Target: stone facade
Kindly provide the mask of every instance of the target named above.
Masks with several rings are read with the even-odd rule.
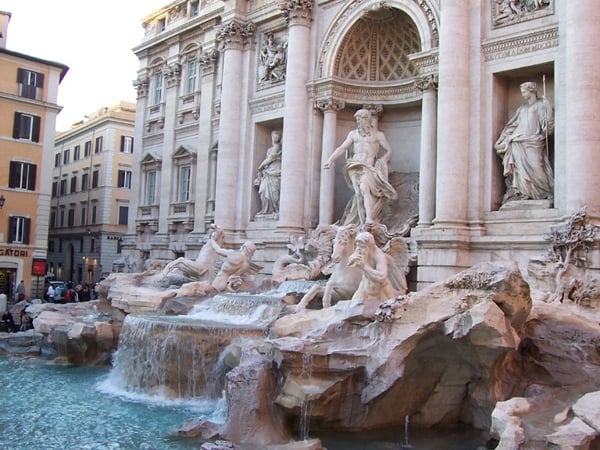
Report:
[[[236,247],[248,238],[257,244],[256,260],[268,275],[275,260],[287,251],[290,235],[303,235],[319,225],[339,221],[352,194],[344,180],[340,162],[334,170],[323,170],[321,165],[355,125],[353,113],[364,107],[372,112],[375,126],[387,136],[392,148],[389,180],[410,178],[419,181],[395,185],[399,198],[388,206],[387,226],[393,230],[418,211],[418,222],[409,235],[418,243],[417,287],[423,287],[481,261],[515,260],[524,271],[529,257],[546,252],[549,229],[586,204],[591,221],[597,221],[600,212],[599,181],[592,168],[600,165],[597,93],[599,88],[600,10],[594,1],[547,0],[526,2],[459,0],[379,0],[193,1],[176,1],[144,19],[145,37],[134,50],[141,63],[137,78],[136,147],[133,166],[141,190],[131,204],[126,251],[139,264],[148,259],[170,261],[180,256],[195,259],[213,222],[224,229],[227,243]],[[545,148],[553,173],[553,194],[549,200],[521,200],[501,209],[506,190],[501,160],[493,147],[501,132],[522,103],[518,86],[529,81],[537,83],[539,94],[555,108],[555,129],[546,136]],[[266,153],[274,130],[282,130],[282,143],[279,212],[261,216],[261,202],[253,182]],[[600,268],[600,252],[592,252],[591,268]]]

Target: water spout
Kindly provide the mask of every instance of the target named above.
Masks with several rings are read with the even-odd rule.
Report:
[[[408,433],[409,421],[409,417],[407,414],[405,417],[404,442],[401,446],[401,450],[408,450],[414,448],[409,443]]]

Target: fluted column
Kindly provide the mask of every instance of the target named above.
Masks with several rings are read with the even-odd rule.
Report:
[[[207,181],[210,179],[212,136],[212,114],[214,98],[214,84],[218,56],[218,52],[213,49],[204,52],[199,58],[201,69],[201,91],[199,108],[198,127],[198,149],[197,172],[194,220],[194,232],[203,233],[206,228],[206,219],[208,214],[212,218],[213,210],[208,211],[209,185]]]
[[[302,229],[304,225],[304,219],[306,184],[306,176],[308,153],[308,96],[306,84],[308,80],[310,31],[312,1],[304,0],[284,0],[278,3],[288,21],[288,60],[286,70],[285,101],[284,122],[282,140],[282,171],[279,219],[278,228],[288,231]]]
[[[241,142],[242,86],[243,64],[243,48],[244,42],[247,37],[247,25],[237,20],[232,20],[218,32],[217,39],[223,43],[223,72],[218,144],[217,177],[215,199],[215,223],[227,231],[234,231],[239,174],[239,165]]]
[[[566,91],[565,96],[568,100],[567,113],[562,116],[567,120],[565,149],[559,149],[568,153],[565,158],[566,162],[566,210],[571,213],[584,205],[588,205],[588,212],[596,217],[600,216],[600,178],[593,168],[600,167],[600,109],[598,109],[598,100],[600,96],[600,57],[600,6],[596,0],[581,0],[576,2],[565,2],[566,14],[566,61],[565,65],[566,81]]]
[[[327,160],[336,147],[337,111],[344,108],[344,103],[333,99],[322,100],[317,102],[317,108],[323,112],[322,154],[321,159],[321,164]],[[321,168],[319,202],[319,224],[333,224],[334,204],[335,170]]]
[[[176,60],[165,65],[162,70],[165,84],[164,103],[164,107],[162,119],[159,123],[159,127],[163,129],[163,154],[161,170],[160,186],[158,194],[159,202],[158,234],[169,234],[168,222],[168,218],[171,212],[170,208],[171,202],[175,200],[173,189],[171,182],[173,175],[173,164],[172,155],[175,145],[175,122],[178,98],[178,89],[180,81],[180,63]]]
[[[418,226],[425,227],[431,225],[435,214],[436,180],[436,150],[437,128],[437,75],[430,75],[420,79],[415,82],[417,88],[422,91],[421,143],[420,154],[419,177],[419,217]]]
[[[469,166],[469,130],[470,112],[469,107],[470,91],[469,56],[470,52],[469,37],[469,3],[462,0],[442,0],[441,5],[439,63],[437,162],[436,213],[434,224],[446,227],[450,226],[460,227],[466,225]]]

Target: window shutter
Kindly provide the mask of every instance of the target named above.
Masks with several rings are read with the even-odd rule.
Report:
[[[40,130],[40,126],[41,120],[40,122],[40,117],[37,116],[33,116],[33,124],[32,141],[35,142],[39,142]]]
[[[36,185],[36,172],[37,166],[33,164],[30,164],[29,167],[28,180],[28,184],[27,186],[28,190],[35,191]]]
[[[19,68],[17,70],[17,83],[23,83],[24,75],[25,71],[23,70],[25,69]]]
[[[9,217],[8,239],[7,243],[11,243],[15,241],[15,237],[16,217]]]
[[[23,240],[23,244],[28,244],[30,243],[30,239],[31,219],[29,218],[23,218],[24,222]]]
[[[126,137],[122,135],[120,140],[121,142],[120,147],[120,151],[123,152],[124,152],[125,138]]]
[[[10,162],[9,177],[9,188],[17,188],[18,186],[19,174],[19,169],[20,163],[13,161]]]
[[[134,145],[134,138],[133,136],[129,139],[131,139],[131,152],[133,155]]]
[[[36,87],[41,88],[43,88],[44,82],[44,74],[40,73],[37,73],[36,78]]]
[[[118,187],[124,187],[124,175],[125,177],[124,171],[119,171],[118,174]]]
[[[13,134],[13,138],[18,139],[19,139],[20,135],[21,114],[22,113],[17,112],[16,111],[14,115]]]

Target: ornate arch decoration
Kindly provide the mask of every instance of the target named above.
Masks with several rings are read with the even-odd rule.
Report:
[[[432,8],[428,0],[354,0],[338,13],[326,34],[320,50],[316,73],[315,92],[317,99],[334,98],[356,104],[371,102],[382,104],[406,103],[418,99],[422,95],[414,87],[414,79],[421,71],[422,59],[431,59],[432,50],[438,46],[438,12]],[[362,42],[357,36],[368,36]]]

